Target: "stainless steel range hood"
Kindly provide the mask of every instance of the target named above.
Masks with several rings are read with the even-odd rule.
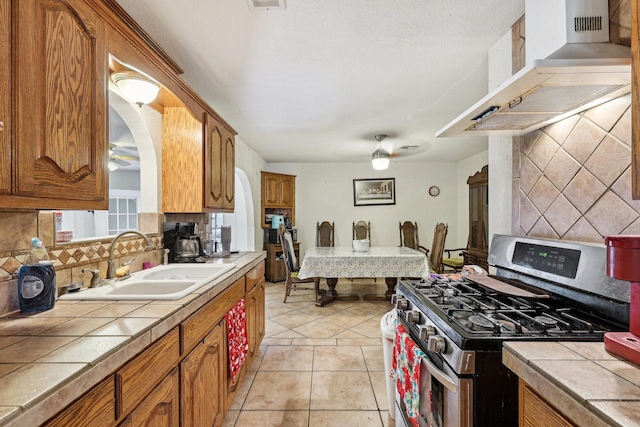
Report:
[[[525,67],[454,120],[436,133],[436,137],[459,136],[481,136],[485,135],[512,136],[525,134],[602,103],[631,92],[631,55],[628,47],[606,43],[584,43],[590,38],[583,31],[568,27],[563,29],[566,33],[568,42],[552,54]],[[602,7],[600,0],[594,2],[565,0],[568,16],[565,20],[579,25],[577,20],[597,20],[604,24],[598,29],[608,37],[608,15],[606,11],[600,17],[584,16],[592,10],[584,10],[584,4],[598,3]]]

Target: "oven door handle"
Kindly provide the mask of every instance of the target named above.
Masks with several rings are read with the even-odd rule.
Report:
[[[453,393],[457,393],[458,389],[458,381],[453,379],[442,371],[428,359],[428,356],[422,359],[426,366],[431,376],[437,379],[439,382]]]

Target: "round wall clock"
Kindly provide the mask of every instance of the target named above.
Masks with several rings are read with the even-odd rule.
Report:
[[[439,187],[435,186],[431,186],[428,191],[430,196],[436,197],[437,196],[440,194],[440,190]]]

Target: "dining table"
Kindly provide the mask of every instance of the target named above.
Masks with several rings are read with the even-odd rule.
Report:
[[[429,275],[430,269],[427,257],[424,253],[407,247],[371,247],[366,251],[356,251],[351,247],[337,247],[313,247],[306,250],[297,276],[302,279],[314,277],[326,279],[328,289],[321,293],[320,297],[316,302],[316,306],[323,306],[336,300],[352,300],[359,299],[358,295],[350,294],[338,294],[336,287],[339,278],[371,278],[384,277],[387,289],[384,295],[368,294],[363,296],[364,299],[390,300],[395,291],[395,287],[399,277],[423,278]]]

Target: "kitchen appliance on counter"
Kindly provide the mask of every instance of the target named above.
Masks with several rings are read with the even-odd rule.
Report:
[[[606,250],[604,245],[501,235],[495,235],[491,244],[488,262],[497,269],[494,276],[482,275],[452,276],[434,275],[430,279],[400,281],[394,296],[399,321],[406,329],[410,337],[427,356],[421,363],[420,408],[419,426],[455,426],[518,425],[518,378],[501,363],[502,342],[508,340],[549,341],[603,341],[606,332],[628,330],[629,308],[629,284],[605,275]],[[396,391],[396,426],[409,425],[406,407]]]
[[[633,235],[625,236],[605,236],[605,243],[607,250],[607,256],[606,271],[608,276],[630,281],[630,299],[629,332],[610,332],[605,334],[604,342],[606,350],[636,364],[640,364],[640,236]]]
[[[280,242],[280,238],[279,231],[278,229],[267,229],[267,239],[268,243],[277,244],[281,243]],[[291,235],[294,242],[298,241],[297,236],[297,229],[293,228],[287,228]]]
[[[198,223],[192,222],[166,222],[163,227],[164,241],[164,248],[169,250],[168,259],[168,263],[202,263],[206,261],[206,253],[204,252],[201,240],[198,234]]]

